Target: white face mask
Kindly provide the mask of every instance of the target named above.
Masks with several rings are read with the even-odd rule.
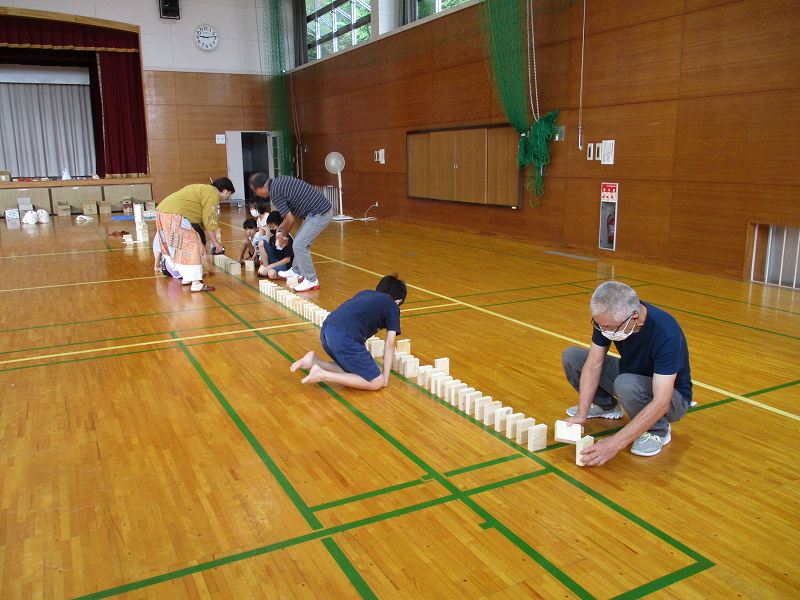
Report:
[[[250,211],[251,216],[255,218],[259,216],[259,212],[254,208],[251,208]]]
[[[623,331],[615,332],[611,332],[601,331],[602,335],[606,338],[612,341],[621,341],[626,339],[632,333],[624,333]]]
[[[630,336],[633,332],[634,327],[629,333],[625,333],[625,331],[632,320],[636,313],[633,313],[620,328],[619,330],[615,331],[602,331],[601,329],[601,334],[606,338],[612,341],[620,341],[624,340]]]

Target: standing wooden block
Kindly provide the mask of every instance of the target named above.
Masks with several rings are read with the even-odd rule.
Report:
[[[329,311],[323,310],[318,314],[318,322],[317,324],[321,327],[329,314],[330,314]]]
[[[456,393],[456,404],[459,410],[464,411],[465,399],[467,394],[471,392],[476,391],[471,387],[466,387],[459,389]]]
[[[587,435],[578,440],[576,444],[576,465],[581,466],[585,466],[581,458],[581,454],[583,450],[593,445],[594,443],[594,437]]]
[[[372,345],[370,350],[371,354],[374,358],[382,358],[384,353],[385,347],[385,341],[381,339],[377,339]]]
[[[401,375],[407,378],[414,378],[417,376],[419,365],[419,359],[412,356],[410,356],[405,358],[401,367]]]
[[[292,289],[299,283],[299,278],[296,276],[291,276],[286,279],[286,283],[289,288]]]
[[[579,424],[572,424],[568,423],[564,420],[557,420],[555,423],[555,430],[554,434],[556,442],[560,442],[574,444],[580,440],[583,433],[583,427]]]
[[[452,405],[456,405],[457,401],[457,391],[466,387],[466,384],[465,384],[459,380],[453,380],[445,384],[444,389],[444,400]]]
[[[400,339],[402,340],[397,340],[396,345],[396,351],[404,352],[409,355],[411,354],[411,343],[410,339]]]
[[[449,375],[449,358],[445,357],[443,358],[439,358],[435,359],[434,368],[441,369],[445,370]]]
[[[270,287],[271,282],[263,280],[259,282],[259,291],[263,294],[267,295]]]
[[[538,424],[528,429],[528,444],[527,449],[532,452],[544,449],[547,444],[547,424]]]
[[[368,350],[370,349],[370,345],[375,341],[379,339],[381,339],[376,336],[372,336],[365,341],[365,346]],[[304,316],[305,316],[305,312],[307,312],[307,307],[304,312]]]
[[[417,371],[416,382],[419,385],[424,387],[428,376],[433,369],[433,366],[429,365],[423,365],[418,367]]]
[[[517,428],[517,424],[525,418],[524,413],[513,413],[507,417],[506,422],[505,434],[507,438],[514,440],[516,439]]]
[[[516,428],[516,438],[515,440],[517,444],[522,445],[527,443],[529,429],[535,425],[535,418],[525,418],[518,422]]]
[[[472,391],[465,395],[464,398],[463,412],[469,415],[472,414],[472,408],[475,401],[482,397],[482,391]]]
[[[499,410],[503,408],[501,402],[497,401],[493,401],[484,407],[483,417],[483,421],[484,425],[489,426],[493,426],[495,422],[495,413]]]
[[[474,400],[474,419],[481,421],[483,420],[485,408],[492,402],[492,396],[482,396]]]
[[[425,375],[423,385],[426,389],[430,390],[430,381],[433,376],[438,375],[448,375],[444,371],[433,368]]]
[[[495,431],[504,433],[506,428],[506,421],[508,417],[513,413],[513,407],[503,407],[495,411],[494,423]]]
[[[255,271],[255,261],[253,260],[245,260],[245,271],[247,272],[251,272]]]
[[[392,361],[392,370],[399,372],[401,362],[408,354],[404,352],[399,352],[395,351]]]
[[[239,262],[235,261],[230,261],[227,266],[226,270],[228,274],[235,275],[241,275],[241,266]]]
[[[448,375],[444,375],[437,378],[432,386],[432,391],[438,398],[444,399],[444,385],[448,382],[453,380],[452,376]]]

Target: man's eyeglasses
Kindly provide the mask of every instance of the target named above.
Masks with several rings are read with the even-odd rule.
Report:
[[[627,318],[614,329],[603,329],[592,317],[591,321],[593,328],[599,332],[604,333],[602,332],[611,333],[616,333],[625,328],[632,318],[639,313],[635,311]]]

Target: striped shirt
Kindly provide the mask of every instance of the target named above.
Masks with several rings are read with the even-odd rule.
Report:
[[[274,210],[278,210],[283,218],[289,211],[296,217],[303,219],[310,215],[320,215],[331,211],[331,204],[325,196],[309,184],[299,179],[289,176],[279,176],[268,180],[269,199]]]

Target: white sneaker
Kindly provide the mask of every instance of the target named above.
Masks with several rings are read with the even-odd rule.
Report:
[[[318,290],[320,287],[318,280],[308,280],[306,279],[294,286],[293,290],[296,292],[305,292],[309,291]]]
[[[289,270],[284,270],[278,271],[278,276],[281,278],[286,278],[294,276],[298,277],[302,276],[299,273],[295,271],[291,268],[287,269]]]

